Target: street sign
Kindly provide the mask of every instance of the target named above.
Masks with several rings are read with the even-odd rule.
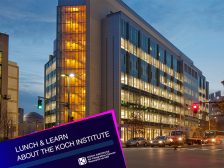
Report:
[[[63,107],[68,107],[68,104],[63,104]]]

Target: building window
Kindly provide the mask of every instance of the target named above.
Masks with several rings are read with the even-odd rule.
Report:
[[[86,83],[85,82],[86,68],[85,70],[86,64],[86,5],[81,5],[79,6],[62,6],[58,7],[58,14],[59,16],[57,22],[59,31],[57,36],[62,38],[57,42],[61,53],[57,56],[60,60],[60,62],[63,62],[60,67],[62,72],[66,73],[75,72],[75,78],[71,78],[70,82],[70,92],[71,100],[72,104],[76,104],[71,107],[73,119],[77,120],[85,117],[85,102],[86,98],[85,87]],[[68,93],[68,82],[67,78],[61,78],[61,87],[59,92],[60,100],[67,101]],[[60,106],[60,109],[56,110],[58,111],[65,112],[60,117],[61,123],[66,123],[68,119],[67,114],[67,108]],[[52,70],[52,66],[49,70],[49,74]],[[49,80],[49,84],[51,83]]]
[[[188,67],[185,63],[184,65],[184,69],[187,73],[187,67]]]
[[[188,73],[191,74],[191,69],[192,68],[188,67]]]
[[[192,76],[194,77],[195,72],[192,68]]]
[[[195,72],[195,77],[197,80],[197,72]]]

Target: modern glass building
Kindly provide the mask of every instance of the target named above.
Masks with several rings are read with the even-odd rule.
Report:
[[[57,36],[55,42],[54,57],[56,64],[56,93],[55,100],[68,102],[68,77],[62,79],[61,74],[64,73],[68,75],[72,72],[76,77],[70,77],[70,102],[73,116],[75,120],[109,110],[114,109],[118,126],[121,134],[121,140],[124,141],[134,136],[143,136],[149,140],[159,135],[168,135],[175,126],[180,125],[198,126],[208,120],[208,106],[202,106],[198,114],[193,114],[191,106],[194,102],[205,101],[208,99],[208,83],[200,70],[196,67],[191,59],[190,59],[129,7],[122,0],[59,0],[57,10]],[[46,128],[67,122],[68,108],[57,102],[54,114],[55,120],[44,124]],[[142,131],[138,133],[134,133],[128,121],[132,119],[133,114],[141,116],[144,124]],[[46,109],[48,102],[45,107],[45,120],[53,116],[50,110]],[[45,80],[45,94],[48,89]]]
[[[56,100],[56,57],[55,57],[51,55],[49,57],[49,62],[45,64],[45,69],[44,74],[45,72],[44,93],[44,97],[48,99],[53,99],[51,100],[45,100],[44,104],[45,116],[45,127],[47,128],[52,127],[56,125],[56,101],[52,101],[55,100]]]

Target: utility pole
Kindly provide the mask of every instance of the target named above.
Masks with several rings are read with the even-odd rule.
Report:
[[[210,129],[210,118],[209,120],[209,131]]]

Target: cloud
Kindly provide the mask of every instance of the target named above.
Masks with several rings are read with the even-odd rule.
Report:
[[[51,17],[43,15],[41,15],[26,11],[21,11],[10,6],[11,7],[8,7],[0,6],[0,12],[1,10],[0,16],[3,17],[4,17],[10,20],[15,21],[24,21],[41,22],[49,22],[54,23],[56,22],[56,18],[55,17]]]
[[[21,21],[42,22],[55,22],[56,20],[56,15],[51,15],[56,12],[55,8],[56,4],[57,1],[55,0],[48,1],[40,0],[31,0],[33,1],[27,0],[20,0],[19,2],[3,0],[0,6],[0,16],[1,16],[8,19],[8,20],[17,21],[15,22]]]
[[[38,97],[36,96],[34,96],[28,92],[22,91],[20,91],[19,94],[19,108],[24,108],[24,114],[26,114],[30,112],[36,112],[42,115],[43,117],[44,113],[44,109],[37,109],[37,107]],[[44,100],[43,103],[41,104],[44,104]]]
[[[122,0],[126,3],[141,16],[149,23],[156,28],[160,32],[175,32],[179,29],[183,29],[193,30],[191,29],[197,30],[201,32],[210,32],[208,31],[224,32],[224,23],[221,19],[224,17],[224,13],[223,9],[224,5],[224,0],[203,1],[205,0],[190,0],[186,1],[174,0],[155,0],[157,1],[149,0],[133,0],[129,2],[129,0]]]
[[[36,71],[30,70],[31,71],[26,70],[28,71],[22,71],[18,72],[20,73],[19,88],[19,90],[22,91],[29,93],[30,95],[39,96],[43,96],[44,94],[44,76],[42,74],[44,73],[39,74],[41,73]]]

